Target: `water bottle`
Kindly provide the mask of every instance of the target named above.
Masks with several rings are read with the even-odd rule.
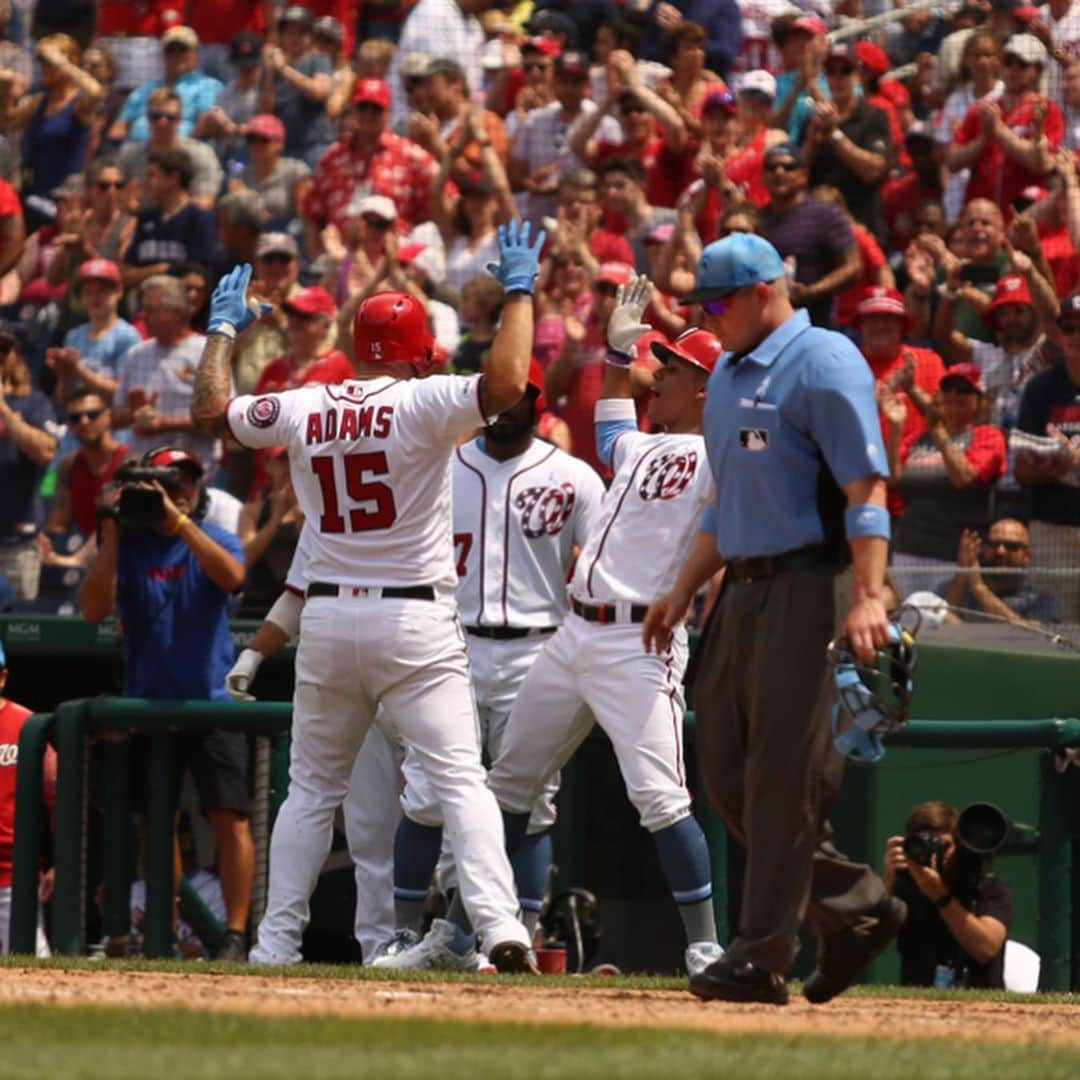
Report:
[[[950,966],[945,964],[939,964],[935,966],[934,977],[934,987],[937,989],[950,989],[954,987],[956,982],[954,969]]]

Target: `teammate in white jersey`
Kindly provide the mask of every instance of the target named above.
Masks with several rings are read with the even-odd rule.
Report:
[[[567,613],[566,577],[576,548],[580,548],[598,519],[604,492],[602,481],[588,464],[533,436],[536,420],[543,407],[543,374],[535,359],[530,367],[529,386],[522,401],[503,414],[476,439],[459,447],[453,459],[453,518],[458,580],[457,599],[466,634],[473,685],[478,705],[484,751],[492,761],[498,754],[511,707],[531,664]],[[421,921],[424,899],[441,847],[441,816],[429,782],[407,751],[405,765],[404,815],[396,833],[394,896],[398,928],[374,966],[470,969],[477,961],[468,925],[455,904],[447,920],[436,920],[429,935],[418,945],[415,929]],[[555,819],[554,799],[559,775],[553,774],[532,804],[527,833],[512,860],[523,920],[530,933],[535,933],[552,860],[550,831]]]
[[[496,805],[484,783],[464,644],[456,614],[450,506],[450,458],[457,439],[517,403],[526,388],[533,324],[531,293],[543,236],[530,246],[529,229],[512,222],[499,230],[500,262],[491,269],[507,290],[507,304],[483,375],[414,380],[415,364],[430,354],[433,342],[422,305],[407,293],[379,293],[360,304],[353,324],[358,377],[344,383],[227,400],[234,335],[254,320],[246,300],[251,267],[238,267],[223,279],[214,293],[208,339],[198,370],[191,409],[195,429],[216,434],[227,431],[249,448],[287,445],[298,502],[312,526],[296,673],[289,794],[276,819],[271,842],[268,906],[252,961],[292,963],[298,956],[311,893],[331,842],[333,816],[346,793],[356,756],[380,701],[416,754],[441,804],[451,848],[457,860],[463,902],[497,970],[533,971],[528,933],[516,917],[517,903]]]
[[[504,814],[509,850],[513,853],[528,823],[528,813],[537,792],[587,735],[592,719],[579,708],[586,703],[611,741],[630,799],[651,834],[687,933],[686,967],[693,975],[723,954],[716,939],[708,849],[685,786],[682,735],[684,704],[682,681],[688,654],[685,628],[681,627],[667,652],[647,655],[640,640],[640,625],[651,599],[669,589],[679,569],[681,556],[715,495],[700,428],[707,379],[721,351],[720,341],[703,330],[688,331],[669,345],[654,343],[651,351],[661,361],[649,406],[650,419],[665,429],[663,435],[638,432],[628,370],[633,343],[648,329],[640,321],[650,293],[649,283],[641,277],[625,288],[608,329],[609,364],[596,410],[598,455],[615,470],[600,517],[577,561],[571,585],[571,613],[534,663],[516,698],[499,755],[488,776]]]

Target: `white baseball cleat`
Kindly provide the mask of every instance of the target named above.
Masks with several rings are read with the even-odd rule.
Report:
[[[687,948],[684,955],[684,963],[687,975],[692,978],[705,970],[708,966],[721,958],[724,954],[724,949],[715,942],[701,942],[691,943]]]
[[[479,963],[479,956],[475,948],[470,948],[465,954],[459,954],[448,947],[457,935],[459,929],[447,920],[435,919],[427,935],[412,946],[375,962],[371,966],[385,969],[420,970],[445,970],[476,971]]]
[[[397,930],[376,949],[369,966],[376,968],[392,968],[397,966],[396,959],[400,954],[411,948],[420,942],[420,935],[408,927]]]

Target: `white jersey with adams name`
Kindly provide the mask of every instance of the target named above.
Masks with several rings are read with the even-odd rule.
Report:
[[[309,528],[306,580],[351,586],[402,586],[433,585],[449,593],[457,584],[452,548],[450,459],[457,439],[486,422],[480,411],[478,392],[481,375],[404,380],[381,377],[326,386],[313,385],[277,394],[239,396],[230,402],[226,413],[230,432],[241,445],[258,448],[281,444],[288,448],[293,487]]]
[[[522,455],[500,462],[486,453],[479,438],[459,447],[453,458],[453,530],[459,580],[457,595],[460,617],[466,626],[553,627],[561,623],[567,610],[566,579],[575,545],[582,546],[598,519],[605,487],[590,465],[537,438]]]
[[[714,486],[701,434],[646,434],[629,427],[615,441],[611,460],[615,475],[604,499],[600,521],[593,528],[577,562],[570,593],[581,601],[604,604],[620,601],[648,604],[671,589],[706,508],[714,502]]]

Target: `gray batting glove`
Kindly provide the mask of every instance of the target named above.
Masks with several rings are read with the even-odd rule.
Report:
[[[619,287],[616,297],[617,302],[608,323],[607,332],[607,344],[613,352],[629,357],[634,344],[641,335],[651,328],[642,321],[644,312],[651,300],[652,286],[646,275],[635,275],[627,285]]]
[[[253,701],[257,699],[247,690],[264,658],[263,654],[255,650],[245,648],[240,654],[235,663],[228,673],[225,682],[227,691],[232,699],[236,701]]]

